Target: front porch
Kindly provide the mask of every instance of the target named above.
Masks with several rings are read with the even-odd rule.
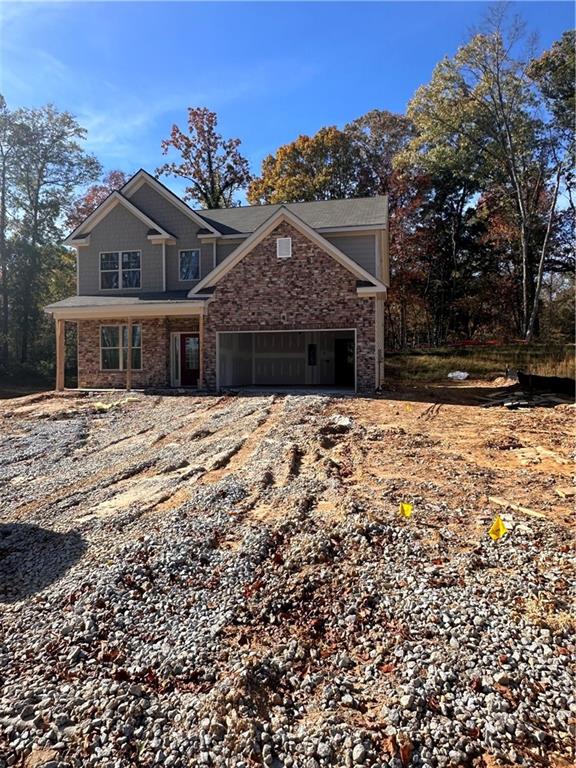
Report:
[[[66,327],[70,323],[76,327],[78,376],[77,385],[79,389],[141,389],[174,387],[201,389],[204,381],[204,303],[187,301],[168,306],[145,306],[124,303],[121,307],[62,307],[62,302],[49,308],[55,319],[56,341],[56,391],[65,389]]]

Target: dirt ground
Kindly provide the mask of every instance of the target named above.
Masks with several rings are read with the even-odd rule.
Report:
[[[46,630],[59,638],[38,670],[29,670],[29,678],[48,688],[65,668],[77,699],[97,700],[97,694],[82,688],[96,669],[98,680],[110,674],[99,657],[82,634],[70,673],[68,639],[61,640],[58,621],[64,625],[80,593],[94,615],[103,613],[101,637],[107,640],[116,606],[105,607],[107,582],[117,571],[128,608],[136,618],[123,623],[117,646],[127,655],[142,655],[142,669],[156,651],[131,634],[130,627],[151,621],[149,634],[173,632],[172,642],[178,646],[183,615],[190,616],[186,629],[207,647],[206,660],[189,655],[194,668],[180,687],[171,681],[170,695],[177,699],[192,687],[202,692],[199,707],[215,712],[236,674],[233,660],[279,658],[292,641],[303,643],[307,672],[325,676],[325,687],[343,664],[356,664],[359,705],[344,705],[342,721],[348,728],[384,728],[400,684],[392,654],[407,641],[402,611],[384,623],[372,592],[393,601],[425,563],[427,589],[463,588],[469,579],[492,579],[501,596],[498,604],[485,610],[506,611],[509,586],[495,578],[506,551],[483,550],[490,542],[486,531],[497,513],[517,536],[510,546],[521,552],[523,530],[529,540],[526,558],[546,541],[539,565],[550,596],[558,583],[557,604],[549,603],[561,632],[573,625],[567,614],[567,560],[575,522],[573,465],[575,407],[571,404],[515,410],[485,406],[503,388],[483,381],[407,388],[373,397],[288,397],[274,394],[199,396],[111,392],[46,394],[0,401],[0,575],[8,573],[7,587],[0,583],[0,600],[12,625],[14,658],[30,637],[25,619],[37,621],[42,599],[59,608],[34,628],[39,639]],[[161,569],[170,555],[168,542],[184,552],[192,545],[204,554],[177,560],[195,569],[164,592],[149,584],[135,564],[147,547],[156,547]],[[324,723],[321,694],[298,688],[291,695],[301,714],[283,714],[286,723],[300,722],[312,733]],[[543,719],[539,725],[550,745],[549,762],[535,756],[527,739],[514,736],[531,764],[564,766],[569,747],[564,729],[557,737]],[[386,685],[366,682],[360,673],[377,647],[383,650],[378,674],[390,677]],[[230,751],[240,750],[246,722],[254,697],[246,695],[244,718],[229,726]],[[486,755],[484,765],[491,765],[490,738],[472,737],[471,755]],[[516,601],[522,586],[522,558],[509,571]],[[26,687],[17,674],[6,689],[7,702]],[[222,640],[207,641],[218,608]],[[79,747],[72,732],[64,740],[70,755],[85,755]],[[399,520],[399,502],[414,504],[412,520]],[[222,679],[202,678],[200,669],[219,669]],[[464,590],[458,598],[463,621],[469,621]],[[2,527],[10,529],[3,562]],[[16,760],[26,754],[22,745],[10,748]],[[490,568],[477,563],[485,557],[498,558]],[[425,741],[416,727],[412,732],[415,745]],[[174,600],[156,614],[156,601]],[[496,638],[500,619],[495,612],[492,630]],[[227,572],[234,573],[233,588],[226,587]],[[528,617],[538,626],[552,618]],[[345,649],[354,662],[338,660]],[[427,602],[419,614],[426,627]],[[382,644],[386,632],[393,632],[394,640]],[[125,743],[111,757],[133,748]],[[94,703],[93,719],[105,708]],[[354,633],[346,622],[357,615]],[[403,569],[398,588],[394,568]],[[562,655],[569,641],[558,639]],[[386,742],[392,756],[399,745]],[[264,715],[256,713],[250,722],[259,723]],[[432,721],[438,707],[432,698]],[[35,565],[44,572],[35,580]],[[265,717],[273,720],[271,703]],[[383,577],[382,563],[391,560]]]
[[[506,389],[486,382],[465,382],[449,385],[405,388],[375,397],[326,399],[326,414],[345,414],[363,429],[361,440],[357,431],[330,447],[330,462],[343,484],[361,498],[385,497],[392,501],[411,501],[417,510],[419,500],[448,507],[455,517],[455,525],[475,530],[485,522],[486,511],[506,512],[505,502],[525,508],[514,512],[528,520],[532,511],[564,527],[575,523],[573,476],[575,406],[567,403],[555,407],[508,410],[504,407],[485,407],[491,396]],[[85,450],[114,455],[114,462],[103,461],[98,477],[90,476],[86,489],[105,484],[120,471],[118,461],[130,463],[137,453],[139,461],[154,464],[162,448],[205,436],[202,431],[207,421],[243,397],[174,397],[179,413],[186,402],[185,417],[175,424],[155,423],[154,410],[162,398],[119,393],[77,394],[72,391],[59,395],[48,393],[0,401],[0,415],[4,436],[18,435],[23,425],[36,421],[69,419],[80,413],[88,416],[96,433],[107,433],[110,427],[128,431],[106,436],[102,445],[88,443],[77,451],[77,460]],[[283,396],[273,396],[271,405],[247,435],[244,420],[232,421],[210,434],[238,443],[213,456],[208,466],[192,474],[184,468],[174,472],[186,482],[177,483],[173,494],[168,493],[152,468],[114,484],[115,493],[90,511],[90,516],[106,516],[140,501],[149,509],[168,510],[184,501],[188,482],[211,484],[244,467],[274,430],[281,415]],[[23,520],[36,509],[82,488],[61,485],[51,499],[23,501],[1,511],[4,519]],[[255,519],[281,518],[283,509],[268,510],[254,506]],[[338,501],[324,498],[318,508],[337,515]],[[305,452],[304,462],[313,464],[322,458],[318,451]],[[131,429],[140,412],[144,417],[142,428]],[[10,479],[12,487],[28,481],[17,476]],[[122,413],[131,415],[123,425]],[[113,425],[106,416],[116,417]]]

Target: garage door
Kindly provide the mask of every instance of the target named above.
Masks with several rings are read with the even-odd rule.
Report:
[[[318,331],[224,332],[218,334],[218,387],[331,387],[349,389],[355,388],[355,330],[324,330]]]

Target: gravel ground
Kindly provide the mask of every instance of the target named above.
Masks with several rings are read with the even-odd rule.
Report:
[[[106,395],[12,401],[0,413],[0,767],[93,768],[217,766],[311,768],[342,766],[443,768],[449,766],[567,766],[573,758],[575,622],[572,612],[574,551],[568,520],[506,516],[511,531],[495,544],[485,533],[495,512],[464,483],[489,491],[498,476],[486,469],[454,481],[466,494],[455,499],[428,480],[405,478],[428,461],[427,474],[437,480],[453,466],[439,441],[422,422],[408,444],[405,429],[386,429],[361,415],[371,401],[337,400],[322,396],[180,397]],[[396,507],[408,492],[417,509],[411,520],[399,518]],[[415,463],[400,470],[383,464],[399,450]],[[383,468],[382,476],[364,474],[368,466]],[[479,430],[487,412],[476,409]],[[551,484],[545,472],[537,482]]]

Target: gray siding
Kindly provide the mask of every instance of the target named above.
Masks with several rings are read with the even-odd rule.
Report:
[[[237,241],[222,241],[218,242],[217,249],[217,266],[234,251],[243,240],[239,240]]]
[[[367,235],[325,235],[326,239],[335,245],[335,246],[372,275],[376,276],[376,239],[374,234]]]
[[[100,291],[99,254],[103,251],[141,250],[141,292],[162,290],[162,270],[161,247],[150,243],[147,239],[148,227],[123,206],[118,203],[105,218],[92,229],[90,236],[90,245],[79,249],[78,269],[79,295],[113,295],[123,293],[136,293],[140,291],[121,289]]]
[[[179,281],[179,250],[201,249],[200,280],[213,268],[212,244],[206,244],[202,245],[197,236],[200,226],[193,221],[189,217],[147,184],[143,184],[130,198],[139,209],[143,211],[167,231],[177,238],[176,246],[166,246],[166,290],[185,290],[193,287],[197,281]],[[160,285],[157,290],[163,290]]]
[[[374,276],[376,273],[376,245],[375,234],[354,236],[350,235],[325,235],[326,239],[330,241],[344,253]],[[219,241],[217,248],[217,266],[231,253],[238,247],[242,240],[236,241]]]
[[[116,291],[101,291],[99,275],[99,254],[103,251],[140,250],[142,254],[142,280],[141,291],[157,292],[163,290],[162,257],[162,245],[152,245],[147,239],[148,227],[121,205],[117,205],[92,231],[90,246],[79,248],[79,295],[89,295],[134,292],[123,289]],[[176,244],[166,246],[166,289],[170,291],[191,289],[198,281],[179,281],[179,250],[201,249],[200,279],[204,278],[214,267],[213,243],[201,242],[198,237],[199,225],[193,221],[182,211],[148,185],[144,184],[130,197],[134,204],[176,238]],[[374,234],[360,235],[336,235],[326,235],[328,240],[371,274],[376,275],[376,239]],[[221,241],[217,244],[216,261],[217,266],[232,253],[243,240],[233,241]]]

